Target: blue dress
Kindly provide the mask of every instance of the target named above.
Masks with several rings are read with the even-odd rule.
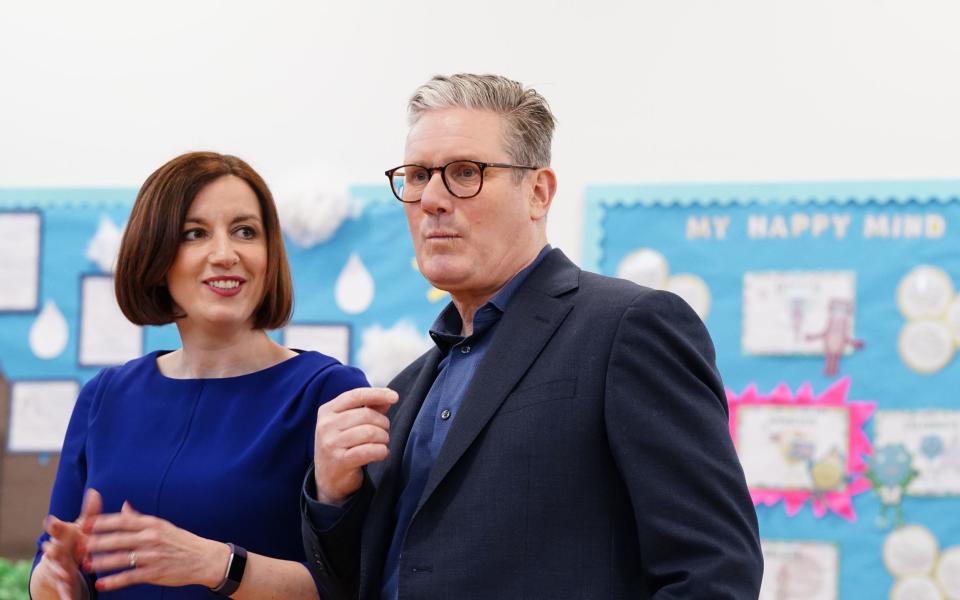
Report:
[[[93,487],[103,495],[105,513],[118,512],[126,499],[141,513],[155,515],[204,538],[235,543],[255,553],[275,558],[303,562],[305,558],[301,541],[299,498],[303,478],[312,459],[317,407],[347,390],[368,385],[363,373],[316,352],[303,352],[267,369],[241,376],[216,379],[170,379],[159,372],[156,360],[163,352],[154,352],[121,366],[104,369],[83,387],[76,403],[64,441],[49,512],[68,522],[78,517],[85,488]],[[140,585],[98,595],[109,599],[212,598],[204,586],[167,587]],[[39,538],[36,562],[40,557],[39,545],[48,538],[46,533]],[[91,594],[97,595],[90,576]]]

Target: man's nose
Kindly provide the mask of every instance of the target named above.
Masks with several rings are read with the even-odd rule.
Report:
[[[431,214],[447,212],[451,211],[453,198],[443,181],[440,169],[430,172],[430,178],[423,190],[420,203],[421,209]]]

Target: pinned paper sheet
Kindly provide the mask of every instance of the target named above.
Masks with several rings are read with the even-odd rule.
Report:
[[[33,311],[38,307],[41,225],[41,217],[39,212],[0,212],[0,280],[0,311]]]
[[[851,521],[855,519],[851,496],[870,490],[870,483],[864,476],[867,466],[863,457],[872,453],[872,447],[862,428],[874,409],[874,402],[846,400],[851,380],[845,377],[815,397],[810,383],[803,384],[794,395],[784,383],[765,396],[752,383],[739,395],[727,389],[731,431],[754,503],[770,505],[783,501],[788,515],[796,515],[807,501],[811,502],[814,514],[819,518],[831,511]]]
[[[916,475],[906,488],[907,495],[927,496],[960,495],[960,411],[918,410],[914,411],[878,411],[875,417],[874,430],[874,443],[877,447],[901,445],[909,455],[912,469],[916,469]]]
[[[7,447],[10,452],[59,452],[79,390],[79,383],[70,379],[66,381],[12,381],[9,434]]]
[[[351,334],[350,324],[314,324],[292,323],[283,328],[283,346],[303,350],[313,350],[334,358],[345,364],[350,364]]]
[[[839,553],[836,544],[813,542],[761,540],[764,562],[764,571],[759,600],[801,599],[806,600],[836,600],[838,596]]]
[[[743,280],[743,325],[742,344],[744,353],[756,355],[836,355],[849,354],[853,350],[856,295],[855,273],[851,271],[786,271],[745,273]]]
[[[82,279],[81,325],[79,363],[88,366],[103,366],[121,364],[143,355],[143,333],[142,328],[128,321],[120,310],[115,297],[113,277],[104,276],[87,276]]]

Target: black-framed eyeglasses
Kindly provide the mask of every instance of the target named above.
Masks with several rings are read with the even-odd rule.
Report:
[[[474,197],[479,194],[483,187],[484,171],[488,168],[505,168],[535,170],[539,167],[484,162],[469,160],[457,160],[438,167],[429,167],[413,164],[402,165],[385,171],[393,193],[398,200],[405,203],[415,203],[420,201],[423,192],[435,171],[439,171],[445,187],[453,196],[463,199]]]

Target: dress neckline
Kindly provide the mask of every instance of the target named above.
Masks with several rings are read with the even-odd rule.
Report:
[[[158,358],[174,350],[159,350],[149,353],[145,357],[154,376],[165,381],[174,382],[206,382],[210,381],[221,382],[239,381],[248,378],[254,378],[269,374],[273,374],[277,372],[294,366],[303,360],[306,356],[320,354],[314,351],[307,351],[295,349],[290,349],[298,354],[268,367],[248,373],[225,377],[193,378],[178,378],[170,377],[162,373],[157,362]]]

